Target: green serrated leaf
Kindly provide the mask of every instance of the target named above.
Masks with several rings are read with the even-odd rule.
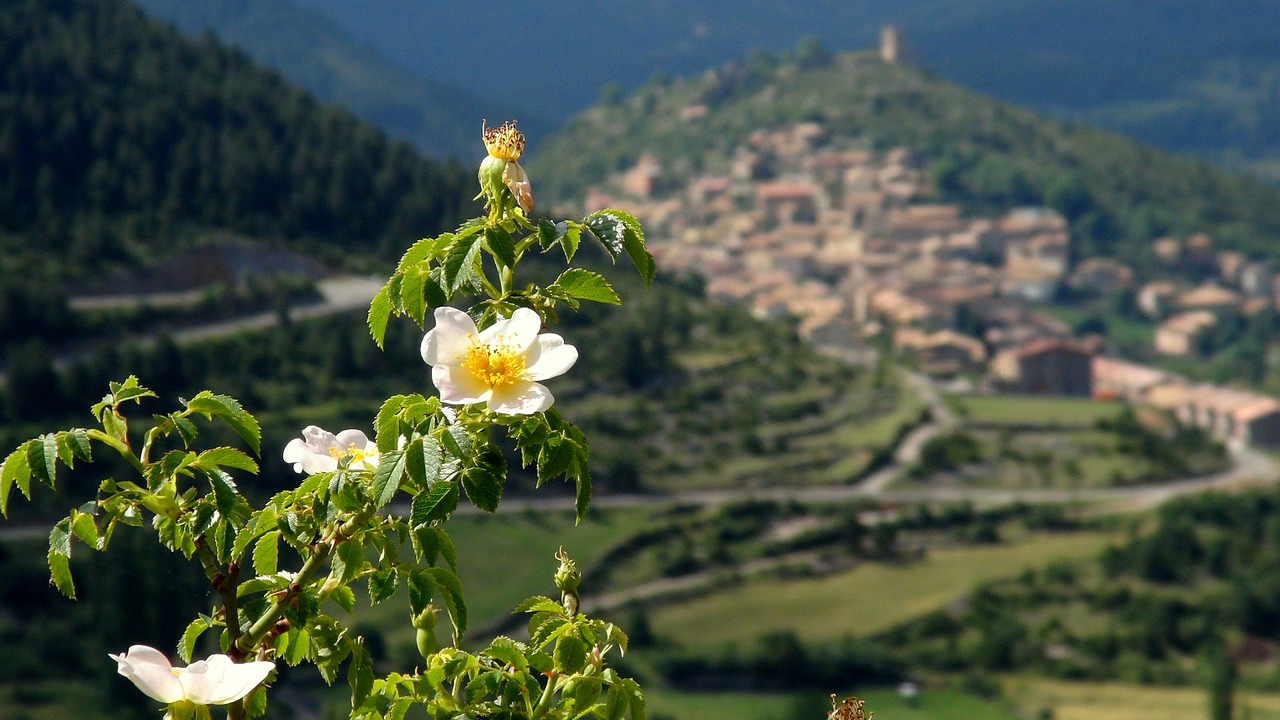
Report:
[[[628,678],[623,678],[619,684],[627,694],[630,702],[631,720],[647,720],[646,704],[640,686],[635,680]]]
[[[544,252],[556,244],[559,235],[556,223],[548,218],[543,217],[538,220],[536,229],[539,246]]]
[[[557,235],[557,240],[560,245],[565,256],[566,262],[571,262],[577,251],[580,245],[582,231],[584,228],[583,224],[571,221],[562,221],[556,225]]]
[[[82,460],[88,461],[92,460],[92,450],[87,432],[84,428],[75,428],[62,434],[66,435],[66,442],[73,452],[75,456]]]
[[[615,686],[610,688],[607,694],[605,703],[604,716],[604,720],[622,720],[630,705],[630,701],[625,691],[620,688]]]
[[[353,540],[346,540],[339,544],[332,558],[332,575],[338,578],[339,582],[344,583],[350,582],[359,572],[365,563],[364,548],[360,542]]]
[[[111,393],[116,405],[122,404],[130,400],[137,402],[144,398],[151,397],[158,397],[149,389],[140,385],[136,376],[129,375],[123,383],[110,382]]]
[[[519,672],[526,672],[528,668],[528,660],[515,641],[505,636],[500,636],[495,638],[483,653],[501,662],[505,665],[513,667]]]
[[[425,285],[430,279],[430,268],[425,266],[409,267],[403,271],[401,284],[399,289],[401,304],[406,314],[420,326],[424,324],[427,304],[425,290]]]
[[[369,576],[368,587],[371,605],[379,603],[395,594],[399,584],[399,574],[392,568],[388,567],[376,571]]]
[[[544,442],[538,457],[537,468],[537,484],[540,485],[558,476],[565,474],[570,468],[573,462],[575,449],[573,441],[561,434],[549,436]]]
[[[458,489],[456,482],[442,480],[431,484],[428,488],[415,496],[412,504],[410,516],[410,523],[412,527],[416,528],[437,520],[443,520],[456,509],[459,500]]]
[[[406,462],[405,452],[391,452],[381,456],[373,478],[373,489],[375,505],[380,508],[388,504],[394,497],[405,474]]]
[[[564,614],[564,607],[558,602],[546,596],[533,596],[519,603],[513,611],[513,614],[532,612],[545,612],[555,614]]]
[[[99,532],[94,517],[89,514],[73,510],[70,516],[72,521],[70,525],[73,535],[89,547],[97,549],[99,545]]]
[[[190,663],[193,655],[195,646],[200,636],[211,627],[209,619],[202,615],[191,622],[184,631],[177,647],[178,656],[184,661]]]
[[[431,259],[434,255],[437,239],[435,238],[422,238],[407,249],[400,260],[397,267],[397,272],[402,272],[427,260]]]
[[[340,585],[332,589],[330,597],[336,604],[348,613],[354,612],[355,600],[355,595],[353,590],[347,585]]]
[[[553,657],[557,670],[563,674],[572,674],[577,672],[585,666],[587,646],[581,639],[572,635],[564,634],[556,642]]]
[[[463,472],[461,478],[461,484],[471,502],[479,509],[491,513],[496,511],[501,497],[503,487],[501,479],[487,469],[479,467],[472,467]]]
[[[70,571],[69,562],[71,550],[70,541],[71,535],[70,530],[71,518],[64,518],[55,525],[50,532],[47,559],[52,581],[56,588],[65,596],[71,599],[76,599],[74,584]]]
[[[559,276],[552,287],[558,286],[570,297],[606,304],[618,305],[621,301],[611,285],[600,274],[580,268],[570,268]]]
[[[514,267],[517,261],[516,256],[515,243],[511,235],[504,229],[499,226],[486,227],[484,231],[486,244],[500,266],[508,268]]]
[[[347,679],[352,692],[351,705],[353,710],[359,707],[369,695],[373,687],[374,678],[372,658],[363,645],[363,639],[358,639],[352,646],[351,656],[349,662]]]
[[[446,532],[443,527],[433,527],[431,529],[437,537],[437,542],[440,555],[443,556],[446,562],[456,574],[458,567],[458,560],[456,548],[453,542]]]
[[[426,570],[434,579],[442,591],[442,596],[454,627],[456,637],[460,638],[465,632],[467,625],[467,612],[461,584],[457,577],[449,569],[438,567],[431,567]]]
[[[237,504],[243,502],[237,487],[228,474],[216,469],[205,473],[209,481],[214,494],[216,506],[222,517],[228,518],[235,514]]]
[[[370,308],[367,317],[367,323],[372,337],[379,348],[384,348],[384,339],[386,330],[392,310],[390,282],[380,289],[371,302]]]
[[[279,530],[264,533],[255,546],[253,553],[253,564],[256,575],[273,575],[277,572],[278,556],[278,544],[281,534]]]
[[[195,466],[208,471],[215,471],[220,467],[230,467],[256,474],[259,468],[254,460],[238,449],[227,447],[220,447],[201,452],[192,463]]]
[[[27,443],[28,464],[33,476],[42,483],[51,488],[55,487],[57,453],[56,438],[54,434],[45,434]]]
[[[605,209],[593,213],[584,219],[585,226],[599,239],[613,261],[624,253],[632,260],[646,283],[651,282],[656,270],[656,265],[645,247],[644,238],[639,222],[631,215],[622,211],[613,209]]]
[[[214,394],[209,391],[202,391],[186,403],[187,408],[208,418],[217,417],[225,423],[251,446],[255,454],[261,454],[261,431],[257,420],[242,407],[239,402],[230,396]]]
[[[550,614],[544,613],[534,614],[530,619],[530,646],[536,649],[543,649],[553,639],[568,629],[572,627],[572,623],[563,616],[563,609],[560,614]]]
[[[7,516],[8,499],[13,488],[17,487],[28,500],[30,499],[30,491],[29,486],[31,475],[28,459],[27,448],[24,444],[9,454],[0,467],[0,514]]]
[[[376,442],[380,453],[390,453],[397,449],[400,437],[398,415],[402,407],[409,401],[411,396],[403,395],[393,395],[384,402],[378,411],[375,422]]]
[[[424,611],[436,593],[437,585],[434,578],[426,570],[419,568],[412,568],[408,573],[408,583],[411,615],[416,616]]]
[[[442,265],[444,274],[445,288],[451,294],[456,293],[470,285],[475,277],[477,271],[476,267],[481,247],[479,235],[457,237]]]
[[[460,459],[466,459],[470,445],[470,439],[463,428],[450,427],[446,432],[440,434],[440,441],[443,449],[455,458]],[[466,448],[463,447],[465,442]]]

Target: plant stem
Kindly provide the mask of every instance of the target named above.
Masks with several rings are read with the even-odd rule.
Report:
[[[367,507],[344,523],[319,542],[314,552],[304,563],[296,575],[293,586],[299,588],[307,583],[322,566],[332,553],[336,546],[358,528],[369,520],[375,511],[374,507]],[[292,589],[277,598],[234,644],[231,649],[246,656],[253,651],[274,627],[297,592]]]
[[[96,429],[86,429],[86,436],[91,439],[101,442],[113,448],[135,468],[145,481],[146,477],[146,467],[138,458],[134,456],[128,446],[116,438]]]
[[[553,671],[549,676],[546,687],[531,715],[531,720],[538,720],[544,716],[551,704],[554,696],[558,678],[558,674]]]

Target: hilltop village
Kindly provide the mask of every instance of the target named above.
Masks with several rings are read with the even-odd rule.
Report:
[[[1229,315],[1248,315],[1275,305],[1276,269],[1231,251],[1217,251],[1208,235],[1157,239],[1150,250],[1170,274],[1140,283],[1133,269],[1110,259],[1090,259],[1073,265],[1068,227],[1062,215],[1043,207],[1020,208],[994,218],[968,217],[959,205],[936,202],[923,160],[903,147],[882,152],[833,144],[820,124],[804,123],[776,130],[759,130],[733,152],[727,167],[702,173],[670,173],[651,155],[586,194],[586,211],[613,205],[628,208],[646,225],[658,263],[668,272],[694,271],[705,277],[708,297],[747,306],[760,318],[794,317],[801,337],[820,347],[854,354],[867,348],[867,339],[886,333],[896,351],[914,357],[921,370],[935,376],[976,376],[992,391],[1120,398],[1163,408],[1225,442],[1240,445],[1280,446],[1280,401],[1262,394],[1192,383],[1169,372],[1117,359],[1100,336],[1074,337],[1068,324],[1036,310],[1066,288],[1085,295],[1132,291],[1140,311],[1157,323],[1153,352],[1170,356],[1194,357],[1202,338]],[[686,107],[686,121],[696,121],[702,113]],[[1189,276],[1206,278],[1198,285],[1174,278]]]

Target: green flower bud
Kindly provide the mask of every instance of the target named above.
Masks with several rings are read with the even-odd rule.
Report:
[[[556,587],[564,593],[576,594],[582,576],[577,569],[576,564],[561,547],[555,556],[561,563],[555,574],[554,579]]]
[[[436,615],[438,611],[433,604],[429,604],[422,612],[412,618],[411,622],[415,630],[415,643],[420,654],[426,661],[440,648],[434,631],[437,619]]]

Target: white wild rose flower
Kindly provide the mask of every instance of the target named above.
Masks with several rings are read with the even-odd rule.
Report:
[[[494,412],[507,415],[526,415],[545,411],[553,405],[554,398],[550,391],[538,381],[558,376],[570,369],[577,360],[578,352],[574,346],[565,344],[561,336],[550,333],[539,333],[541,321],[537,313],[527,308],[517,308],[510,318],[498,321],[481,332],[466,313],[451,307],[440,307],[434,311],[435,327],[425,335],[421,348],[422,358],[432,369],[432,379],[444,403],[459,405],[484,402]]]
[[[148,697],[165,704],[186,703],[197,705],[224,705],[242,699],[263,682],[275,667],[273,662],[262,661],[235,663],[228,655],[216,654],[185,667],[174,668],[164,654],[149,646],[133,645],[122,655],[108,654],[118,665],[118,673],[127,678]]]
[[[308,426],[302,432],[304,438],[295,438],[286,445],[282,456],[285,461],[293,464],[296,472],[311,474],[336,471],[344,459],[351,470],[372,469],[378,466],[379,454],[376,444],[369,440],[364,432],[354,429],[344,430],[336,435],[316,426]]]

